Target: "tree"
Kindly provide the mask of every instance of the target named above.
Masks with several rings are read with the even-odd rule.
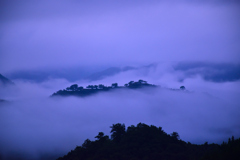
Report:
[[[147,127],[149,126],[143,123],[138,123],[137,126],[137,128],[142,128]]]
[[[181,86],[180,88],[181,90],[185,90],[185,86]]]
[[[91,141],[88,139],[86,139],[82,145],[83,148],[87,148],[91,145]]]
[[[85,88],[81,86],[76,89],[79,91],[80,91],[84,89]]]
[[[77,90],[78,86],[77,84],[75,84],[71,85],[71,86],[66,88],[66,90],[73,91]]]
[[[140,79],[138,82],[142,84],[142,83],[146,83],[148,82]]]
[[[94,85],[94,88],[97,89],[98,89],[98,85]]]
[[[112,128],[110,133],[112,133],[111,136],[111,140],[112,138],[115,142],[119,142],[124,134],[125,134],[125,124],[124,124],[116,123],[118,124],[114,124],[111,126],[109,127]]]
[[[106,135],[105,137],[103,132],[98,132],[100,133],[96,136],[94,137],[96,138],[100,141],[104,141],[109,139],[109,136]]]
[[[96,136],[94,137],[97,138],[99,140],[104,137],[104,133],[102,132],[98,132],[100,133]]]
[[[118,87],[118,83],[113,83],[112,86],[112,88],[117,88]]]
[[[99,89],[103,89],[104,87],[104,85],[103,84],[99,84],[98,87]]]
[[[127,84],[129,84],[129,86],[133,84],[134,82],[135,81],[131,81]]]
[[[85,88],[92,89],[95,87],[93,85],[89,85]]]
[[[177,132],[173,132],[171,135],[174,139],[178,140],[180,138],[178,133]]]

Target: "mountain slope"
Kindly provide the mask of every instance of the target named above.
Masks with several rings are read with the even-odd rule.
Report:
[[[127,66],[123,68],[113,67],[107,69],[99,72],[97,72],[87,77],[86,79],[91,81],[100,80],[107,77],[116,75],[117,74],[121,72],[130,71],[128,70],[133,70],[136,68]]]
[[[140,122],[137,126],[132,125],[126,128],[125,124],[117,123],[110,126],[111,130],[111,138],[107,135],[100,131],[96,137],[94,137],[98,140],[92,141],[87,138],[81,146],[77,146],[74,150],[72,150],[66,155],[57,159],[58,160],[91,160],[95,159],[102,160],[123,160],[127,159],[136,160],[149,160],[147,159],[156,160],[162,159],[175,160],[197,160],[210,159],[214,160],[217,159],[226,160],[230,159],[232,160],[239,159],[240,143],[240,139],[229,138],[228,143],[223,143],[222,145],[216,144],[210,144],[206,143],[201,145],[191,144],[189,141],[188,143],[180,139],[179,134],[176,132],[169,134],[162,130],[162,127],[158,127],[151,125],[150,126]]]
[[[13,85],[14,83],[2,75],[0,73],[0,86],[5,85]]]

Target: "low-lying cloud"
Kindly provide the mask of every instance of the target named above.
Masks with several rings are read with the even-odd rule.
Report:
[[[132,80],[138,80],[138,78],[147,79],[149,83],[154,83],[163,87],[153,89],[133,90],[115,90],[111,92],[98,94],[83,98],[75,97],[48,97],[55,91],[66,88],[72,83],[62,79],[54,79],[40,83],[33,83],[17,81],[14,88],[0,91],[1,98],[9,100],[9,102],[0,103],[0,125],[1,131],[0,144],[2,159],[9,159],[19,157],[26,159],[53,159],[66,153],[77,146],[82,144],[84,140],[88,138],[92,140],[101,131],[108,135],[111,129],[108,127],[115,123],[125,123],[126,126],[135,125],[140,122],[160,126],[168,133],[175,131],[179,133],[181,139],[193,143],[203,143],[207,141],[210,143],[220,143],[226,140],[233,135],[238,138],[240,134],[240,126],[239,119],[240,115],[239,102],[239,81],[231,82],[217,83],[205,80],[199,76],[186,78],[184,81],[178,81],[177,74],[171,74],[169,67],[165,65],[146,72],[140,72],[135,70],[126,72],[91,83],[96,84],[100,83],[109,85],[114,82],[118,82],[120,86]],[[178,88],[183,84],[189,91],[175,91],[167,88]],[[88,83],[80,80],[78,84],[85,87]]]
[[[0,2],[0,17],[1,21],[0,32],[0,73],[14,81],[15,86],[0,89],[0,126],[1,130],[0,143],[0,159],[53,159],[66,153],[77,146],[81,145],[86,138],[92,139],[101,131],[108,135],[112,123],[124,123],[128,125],[135,125],[140,122],[160,126],[168,133],[175,131],[179,133],[181,139],[195,143],[204,143],[205,141],[219,143],[233,135],[237,138],[240,136],[240,111],[239,106],[240,84],[239,65],[209,65],[205,62],[224,63],[239,63],[239,52],[240,20],[239,3],[235,1],[230,2],[225,0],[208,2],[183,0],[179,1],[131,1],[70,1],[66,2],[52,1],[33,1],[13,2],[4,0]],[[74,83],[85,87],[90,84],[99,84],[110,85],[117,82],[120,86],[132,80],[136,81],[140,79],[162,86],[157,89],[135,90],[122,90],[95,95],[83,98],[76,97],[50,98],[51,94]],[[90,81],[84,78],[98,69],[113,66],[135,66],[159,62],[195,61],[204,61],[205,64],[178,65],[173,66],[165,63],[134,69]],[[178,88],[183,85],[186,87],[188,91],[175,91],[168,88]]]

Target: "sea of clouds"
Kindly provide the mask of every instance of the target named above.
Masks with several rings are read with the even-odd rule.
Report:
[[[126,126],[135,125],[140,122],[161,127],[169,134],[175,131],[179,133],[181,139],[193,143],[201,144],[205,142],[214,143],[221,143],[234,135],[236,139],[240,137],[240,110],[239,106],[240,102],[238,95],[240,95],[240,81],[218,83],[204,80],[200,75],[185,77],[184,71],[175,71],[172,66],[166,64],[161,64],[154,67],[146,69],[132,70],[125,72],[93,82],[82,81],[70,82],[64,79],[50,79],[41,83],[18,80],[15,81],[15,86],[0,89],[1,98],[8,101],[0,104],[0,125],[1,131],[0,142],[0,153],[3,159],[14,159],[19,156],[25,159],[53,159],[63,155],[83,143],[85,139],[94,140],[94,137],[101,131],[108,135],[110,134],[110,125],[117,123],[125,123]],[[101,93],[86,97],[55,97],[51,98],[50,95],[58,90],[63,89],[75,83],[85,87],[89,84],[100,84],[109,85],[116,82],[121,86],[132,80],[136,81],[140,79],[144,79],[153,84],[159,85],[159,87],[153,89],[129,90],[116,90],[105,93]],[[171,90],[170,88],[177,89],[183,85],[186,87],[187,91]]]

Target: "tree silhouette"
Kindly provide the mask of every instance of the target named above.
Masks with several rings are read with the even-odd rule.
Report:
[[[66,155],[62,157],[58,158],[58,160],[78,160],[76,159],[87,160],[97,159],[100,160],[123,160],[127,159],[132,160],[145,160],[149,159],[154,160],[164,159],[173,160],[227,160],[238,160],[240,156],[240,138],[236,139],[232,138],[229,139],[229,143],[222,143],[222,145],[205,143],[201,145],[193,144],[179,140],[179,136],[177,132],[174,132],[170,135],[163,131],[161,127],[151,126],[141,123],[137,124],[137,126],[132,125],[128,127],[127,131],[125,133],[125,125],[118,123],[111,126],[112,140],[108,136],[104,136],[104,132],[99,132],[97,136],[96,135],[97,140],[91,142],[89,139],[85,140],[82,146],[78,146],[73,150],[72,150]]]
[[[96,136],[94,137],[97,138],[98,140],[104,137],[104,133],[102,132],[98,132],[100,133]]]
[[[94,137],[98,139],[96,140],[103,142],[104,141],[109,140],[109,136],[106,135],[105,137],[103,132],[98,132],[100,133],[96,136]]]
[[[180,138],[178,133],[177,132],[173,132],[171,135],[174,139],[178,140]]]
[[[82,145],[83,148],[87,148],[90,147],[91,143],[92,142],[88,139],[86,139]]]
[[[85,88],[92,89],[95,87],[93,85],[89,85]]]
[[[127,84],[129,84],[129,86],[133,84],[134,82],[135,81],[131,81]]]
[[[81,86],[76,89],[79,91],[80,91],[84,89],[85,88]]]
[[[181,86],[180,88],[181,90],[185,90],[185,86]]]
[[[118,84],[119,83],[112,83],[112,85],[110,86],[104,86],[103,84],[95,85],[89,85],[85,88],[81,86],[79,88],[77,84],[70,85],[72,86],[66,88],[66,90],[60,90],[52,94],[52,96],[78,96],[82,97],[87,96],[101,92],[109,91],[114,89],[125,88],[132,89],[136,89],[144,87],[156,87],[156,85],[149,84],[145,81],[140,79],[140,80],[136,81],[138,82],[131,81],[123,86],[119,87]]]
[[[112,86],[112,88],[117,88],[118,87],[118,83],[113,83]]]
[[[99,84],[98,87],[99,89],[103,89],[104,87],[104,85],[103,84]]]
[[[77,84],[75,84],[71,85],[71,86],[66,88],[66,90],[71,91],[73,91],[77,90],[78,86]]]
[[[98,89],[98,85],[94,85],[94,88],[97,89]]]
[[[142,84],[145,83],[146,83],[148,82],[140,79],[138,82]]]
[[[124,134],[125,134],[125,124],[124,124],[116,123],[118,124],[114,124],[111,126],[109,127],[112,128],[110,133],[112,133],[111,136],[111,137],[115,142],[119,142]]]

